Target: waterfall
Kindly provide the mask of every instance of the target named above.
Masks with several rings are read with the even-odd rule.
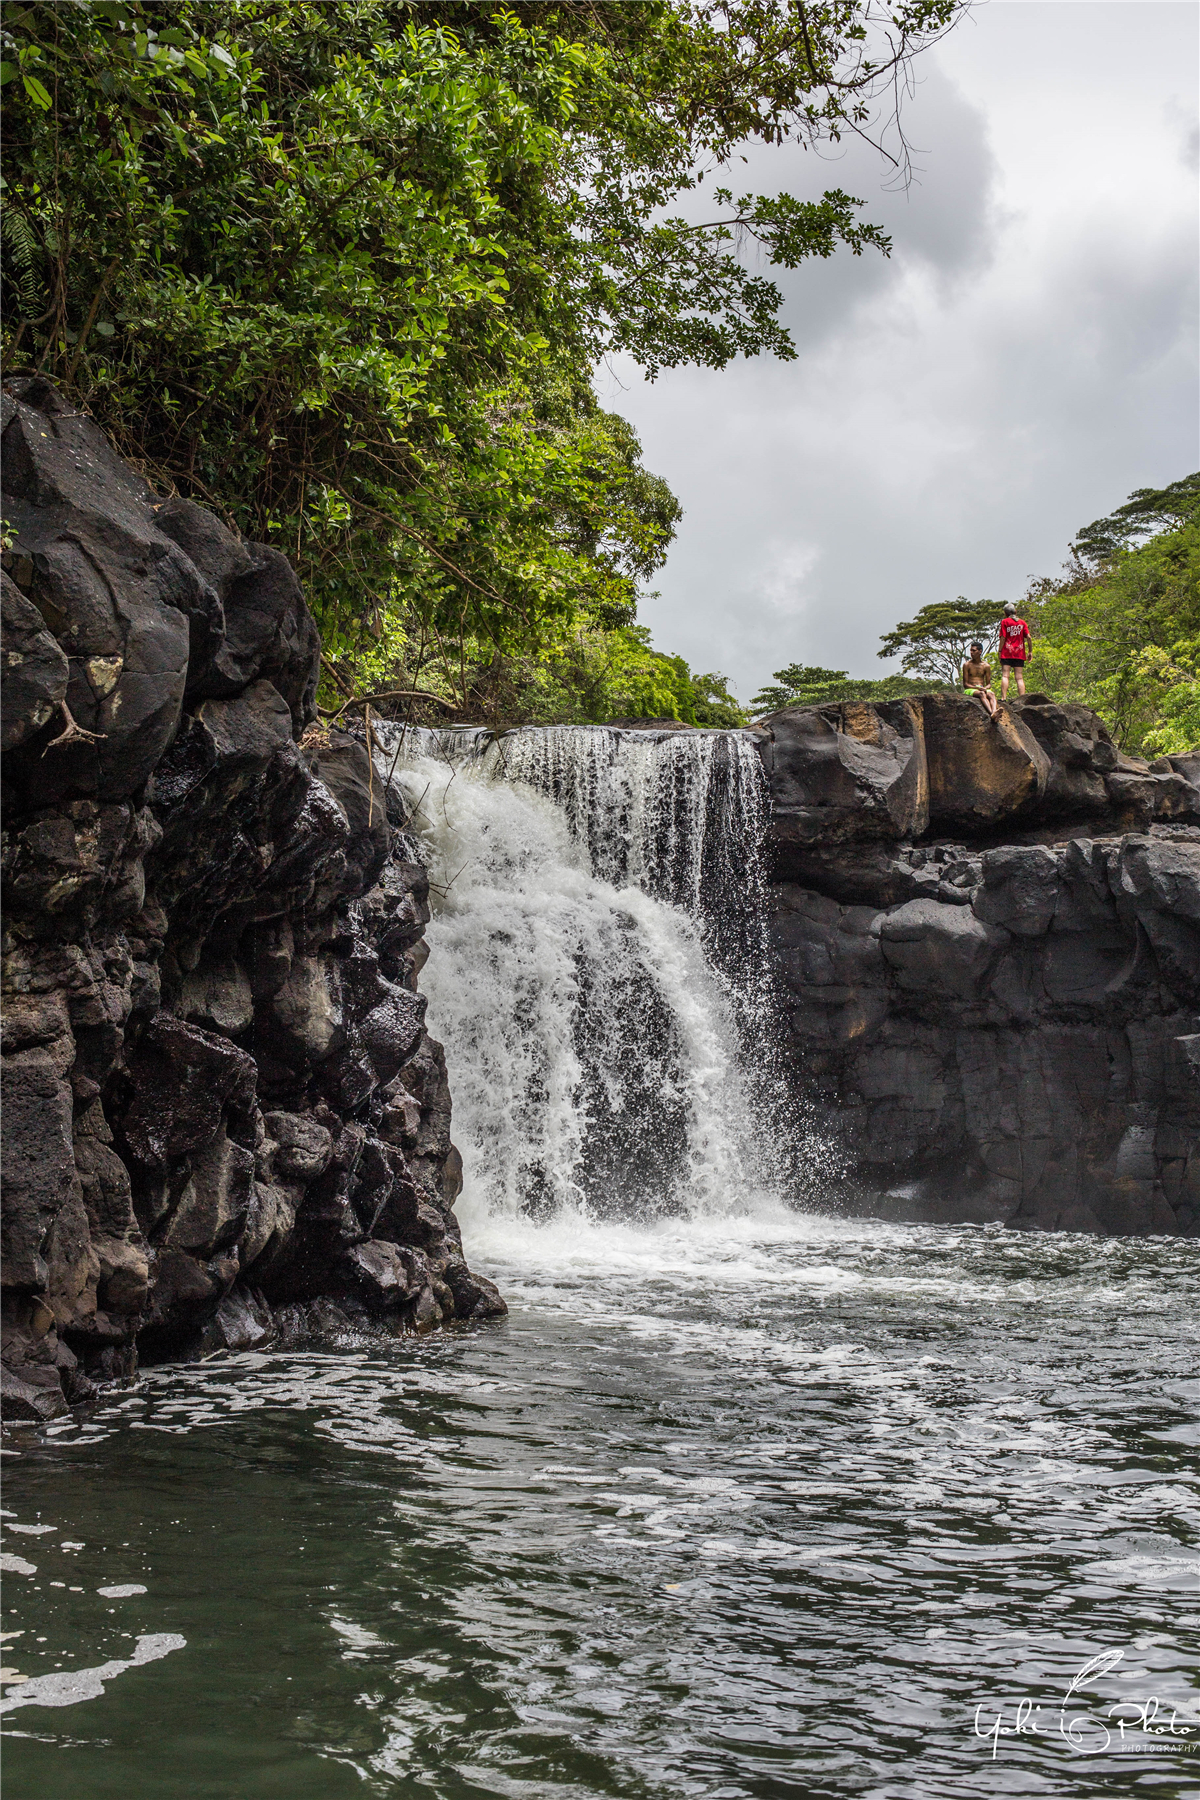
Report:
[[[764,772],[750,740],[728,732],[634,733],[599,727],[526,728],[497,738],[482,732],[418,731],[376,724],[376,767],[399,791],[408,819],[406,844],[429,868],[433,911],[422,985],[429,998],[429,1029],[445,1043],[454,1101],[454,1135],[464,1157],[466,1210],[495,1216],[614,1218],[719,1215],[760,1210],[784,1185],[791,1110],[781,1081],[763,1062],[772,993],[765,935],[763,842],[769,813]]]

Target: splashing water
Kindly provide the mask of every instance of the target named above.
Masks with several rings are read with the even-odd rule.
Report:
[[[464,1214],[605,1217],[732,1214],[779,1206],[789,1135],[789,1106],[781,1084],[745,1046],[768,1038],[771,987],[765,936],[763,844],[768,815],[765,778],[751,742],[734,733],[630,734],[607,728],[569,727],[521,730],[494,741],[482,733],[405,733],[377,726],[377,766],[398,785],[412,814],[410,830],[429,868],[435,915],[428,931],[430,959],[423,976],[431,1028],[446,1044],[454,1094],[455,1132],[466,1166]]]

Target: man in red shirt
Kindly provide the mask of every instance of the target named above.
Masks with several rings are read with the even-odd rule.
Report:
[[[1015,608],[1010,605],[1005,608],[999,627],[999,658],[1002,670],[1001,689],[1001,700],[1006,701],[1010,676],[1015,674],[1019,695],[1025,695],[1024,668],[1028,652],[1027,645],[1031,638],[1030,629],[1026,621],[1016,615]]]

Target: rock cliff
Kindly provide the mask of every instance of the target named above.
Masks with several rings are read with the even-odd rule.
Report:
[[[764,721],[760,741],[773,797],[773,932],[801,1077],[834,1118],[863,1207],[897,1217],[1123,1233],[1200,1233],[1200,752],[1147,764],[1121,755],[1095,714],[1033,693],[990,720],[977,700],[945,694],[875,705],[853,703],[783,711]]]
[[[391,854],[398,818],[358,739],[317,723],[318,636],[289,563],[278,550],[240,540],[202,507],[160,499],[47,382],[14,381],[3,397],[4,517],[12,541],[3,558],[4,938],[3,1400],[10,1416],[50,1418],[147,1359],[246,1346],[354,1319],[408,1331],[504,1311],[494,1287],[467,1269],[452,1208],[461,1183],[442,1051],[427,1034],[417,981],[428,911],[424,869]]]

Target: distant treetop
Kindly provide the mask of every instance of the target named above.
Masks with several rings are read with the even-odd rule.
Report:
[[[1112,514],[1081,529],[1071,547],[1079,561],[1098,563],[1108,561],[1122,549],[1129,549],[1152,535],[1178,529],[1195,518],[1200,509],[1200,471],[1182,478],[1159,490],[1139,488]]]

